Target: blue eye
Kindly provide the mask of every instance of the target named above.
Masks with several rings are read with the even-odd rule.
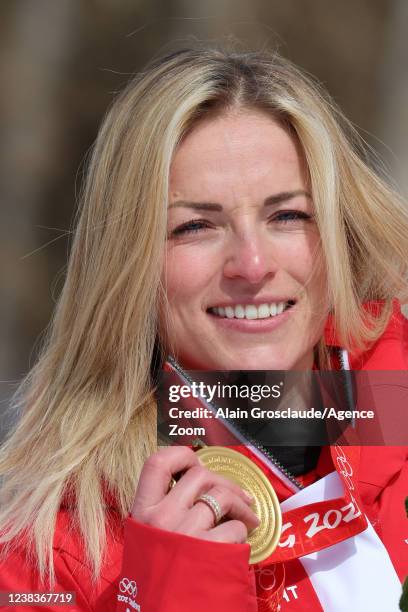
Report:
[[[308,214],[302,211],[294,210],[289,210],[287,211],[280,211],[276,213],[271,217],[270,221],[276,221],[280,223],[285,223],[295,221],[308,221],[312,219],[311,215]]]
[[[176,237],[185,234],[194,233],[209,229],[208,223],[206,221],[198,219],[200,220],[192,220],[181,225],[177,227],[171,231],[171,236]]]

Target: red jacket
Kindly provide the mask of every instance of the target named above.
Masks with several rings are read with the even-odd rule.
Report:
[[[249,545],[215,543],[150,527],[139,523],[129,517],[122,523],[118,514],[112,512],[112,523],[108,535],[107,551],[98,584],[94,584],[79,538],[71,528],[69,508],[62,507],[58,516],[53,548],[55,557],[56,591],[76,593],[76,604],[63,607],[68,610],[107,612],[128,612],[139,609],[144,612],[257,612],[258,608],[253,569],[248,565]],[[408,537],[404,501],[408,493],[407,447],[389,447],[362,447],[358,483],[359,492],[365,512],[385,546],[393,564],[401,579],[408,573]],[[350,368],[369,370],[407,370],[407,325],[402,316],[395,312],[384,334],[370,351],[352,359]],[[27,551],[22,545],[0,564],[0,592],[26,593],[47,590],[39,584],[36,571],[27,558]],[[287,563],[287,589],[280,610],[322,610],[319,600],[305,577],[301,564],[297,560]],[[309,484],[332,469],[327,452],[322,454],[316,469],[305,477],[305,484]],[[22,612],[29,610],[59,610],[61,606],[51,603],[39,607],[32,603],[25,603],[22,597],[15,607]],[[281,491],[281,499],[290,496]]]

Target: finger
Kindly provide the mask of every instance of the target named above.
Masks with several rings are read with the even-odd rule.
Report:
[[[191,508],[198,497],[214,486],[224,487],[243,500],[248,506],[254,501],[252,496],[241,488],[238,484],[201,466],[194,466],[185,472],[167,496],[169,504],[177,500],[178,505],[185,508]]]
[[[203,533],[200,537],[208,541],[231,543],[245,543],[248,536],[248,530],[243,522],[236,520],[229,520]]]
[[[212,496],[216,501],[220,507],[222,516],[243,522],[249,532],[259,525],[259,519],[250,507],[238,496],[225,487],[217,485],[206,492],[206,494]],[[198,500],[195,504],[186,514],[183,523],[183,527],[190,529],[195,525],[195,529],[199,528],[204,530],[213,528],[215,524],[215,516],[213,510],[203,501]]]
[[[156,504],[161,501],[167,493],[172,476],[178,472],[188,469],[199,464],[199,460],[194,451],[188,447],[180,446],[164,448],[150,456],[146,461],[141,472],[135,498],[135,503],[144,507],[148,507]]]

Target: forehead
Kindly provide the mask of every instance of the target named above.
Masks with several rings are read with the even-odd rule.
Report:
[[[259,199],[289,189],[299,189],[305,186],[305,166],[299,145],[295,138],[273,118],[261,112],[241,110],[202,121],[189,133],[179,146],[173,158],[170,174],[170,200],[177,198],[202,199],[203,195],[216,203],[221,197],[226,204],[230,198]]]

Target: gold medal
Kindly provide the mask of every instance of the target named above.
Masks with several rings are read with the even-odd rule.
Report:
[[[254,501],[251,507],[260,520],[260,525],[250,533],[247,540],[251,547],[250,564],[258,563],[270,556],[275,549],[280,539],[282,523],[280,505],[276,494],[270,482],[260,468],[247,457],[236,451],[226,447],[216,446],[207,446],[196,451],[201,461],[206,468],[236,483],[253,496]]]

